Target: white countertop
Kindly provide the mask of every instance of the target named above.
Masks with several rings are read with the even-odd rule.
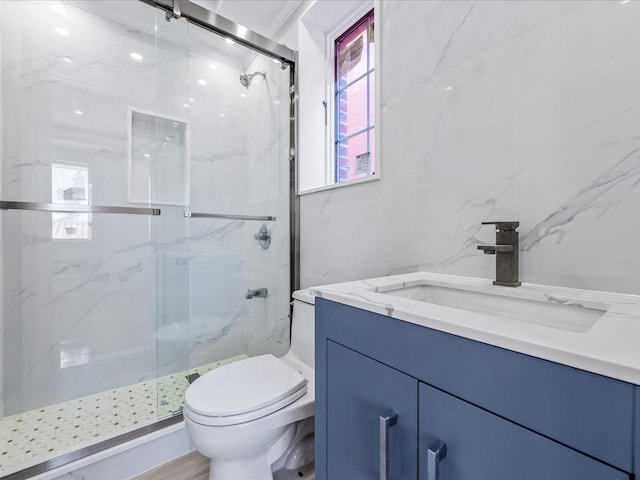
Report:
[[[309,288],[310,292],[316,296],[340,303],[496,346],[640,385],[640,296],[531,284],[523,284],[516,288],[493,286],[492,280],[422,272],[411,273]],[[388,295],[385,291],[425,284],[435,286],[521,299],[551,304],[573,305],[605,311],[603,316],[585,331],[571,331],[540,324],[509,320],[503,317],[433,304],[422,301]]]

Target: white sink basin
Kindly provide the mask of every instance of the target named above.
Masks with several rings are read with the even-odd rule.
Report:
[[[311,293],[317,297],[405,322],[529,355],[635,384],[640,386],[640,296],[527,283],[513,288],[492,285],[491,279],[458,276],[429,272],[413,272],[383,277],[373,278],[311,288]],[[336,325],[341,321],[342,314],[335,317]]]
[[[377,293],[448,307],[494,316],[505,321],[514,321],[546,326],[562,330],[576,332],[587,332],[603,317],[607,310],[606,306],[593,302],[582,303],[577,301],[543,295],[538,298],[526,298],[518,295],[517,287],[506,291],[501,287],[496,287],[496,293],[492,293],[469,290],[459,288],[434,285],[425,283],[393,289],[378,288]]]

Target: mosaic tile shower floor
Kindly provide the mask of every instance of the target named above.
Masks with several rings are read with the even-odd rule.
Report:
[[[188,385],[187,375],[197,373],[201,375],[217,367],[245,358],[246,354],[235,357],[150,381],[123,387],[6,417],[0,419],[0,477],[116,435],[141,427],[168,416],[182,407],[185,392]]]

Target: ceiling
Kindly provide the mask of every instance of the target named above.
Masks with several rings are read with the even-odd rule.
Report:
[[[245,69],[256,55],[252,50],[232,44],[225,43],[222,38],[199,28],[195,28],[188,31],[180,27],[181,22],[171,22],[174,27],[169,27],[162,21],[156,25],[158,15],[146,15],[148,7],[140,2],[129,0],[62,0],[145,33],[179,45],[188,45],[189,49],[218,59],[241,69]],[[291,17],[301,4],[309,0],[190,0],[207,9],[266,37],[272,39]]]
[[[272,39],[302,2],[304,0],[191,0],[195,3],[262,35]]]

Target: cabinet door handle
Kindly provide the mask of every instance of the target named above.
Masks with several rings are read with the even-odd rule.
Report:
[[[389,475],[390,465],[390,440],[389,433],[391,427],[397,424],[398,416],[397,412],[392,410],[385,415],[379,417],[379,444],[380,466],[380,480],[387,480],[391,477]]]
[[[427,452],[427,480],[440,480],[439,473],[439,468],[441,460],[446,457],[447,450],[445,442],[441,441],[437,441],[428,447]]]

